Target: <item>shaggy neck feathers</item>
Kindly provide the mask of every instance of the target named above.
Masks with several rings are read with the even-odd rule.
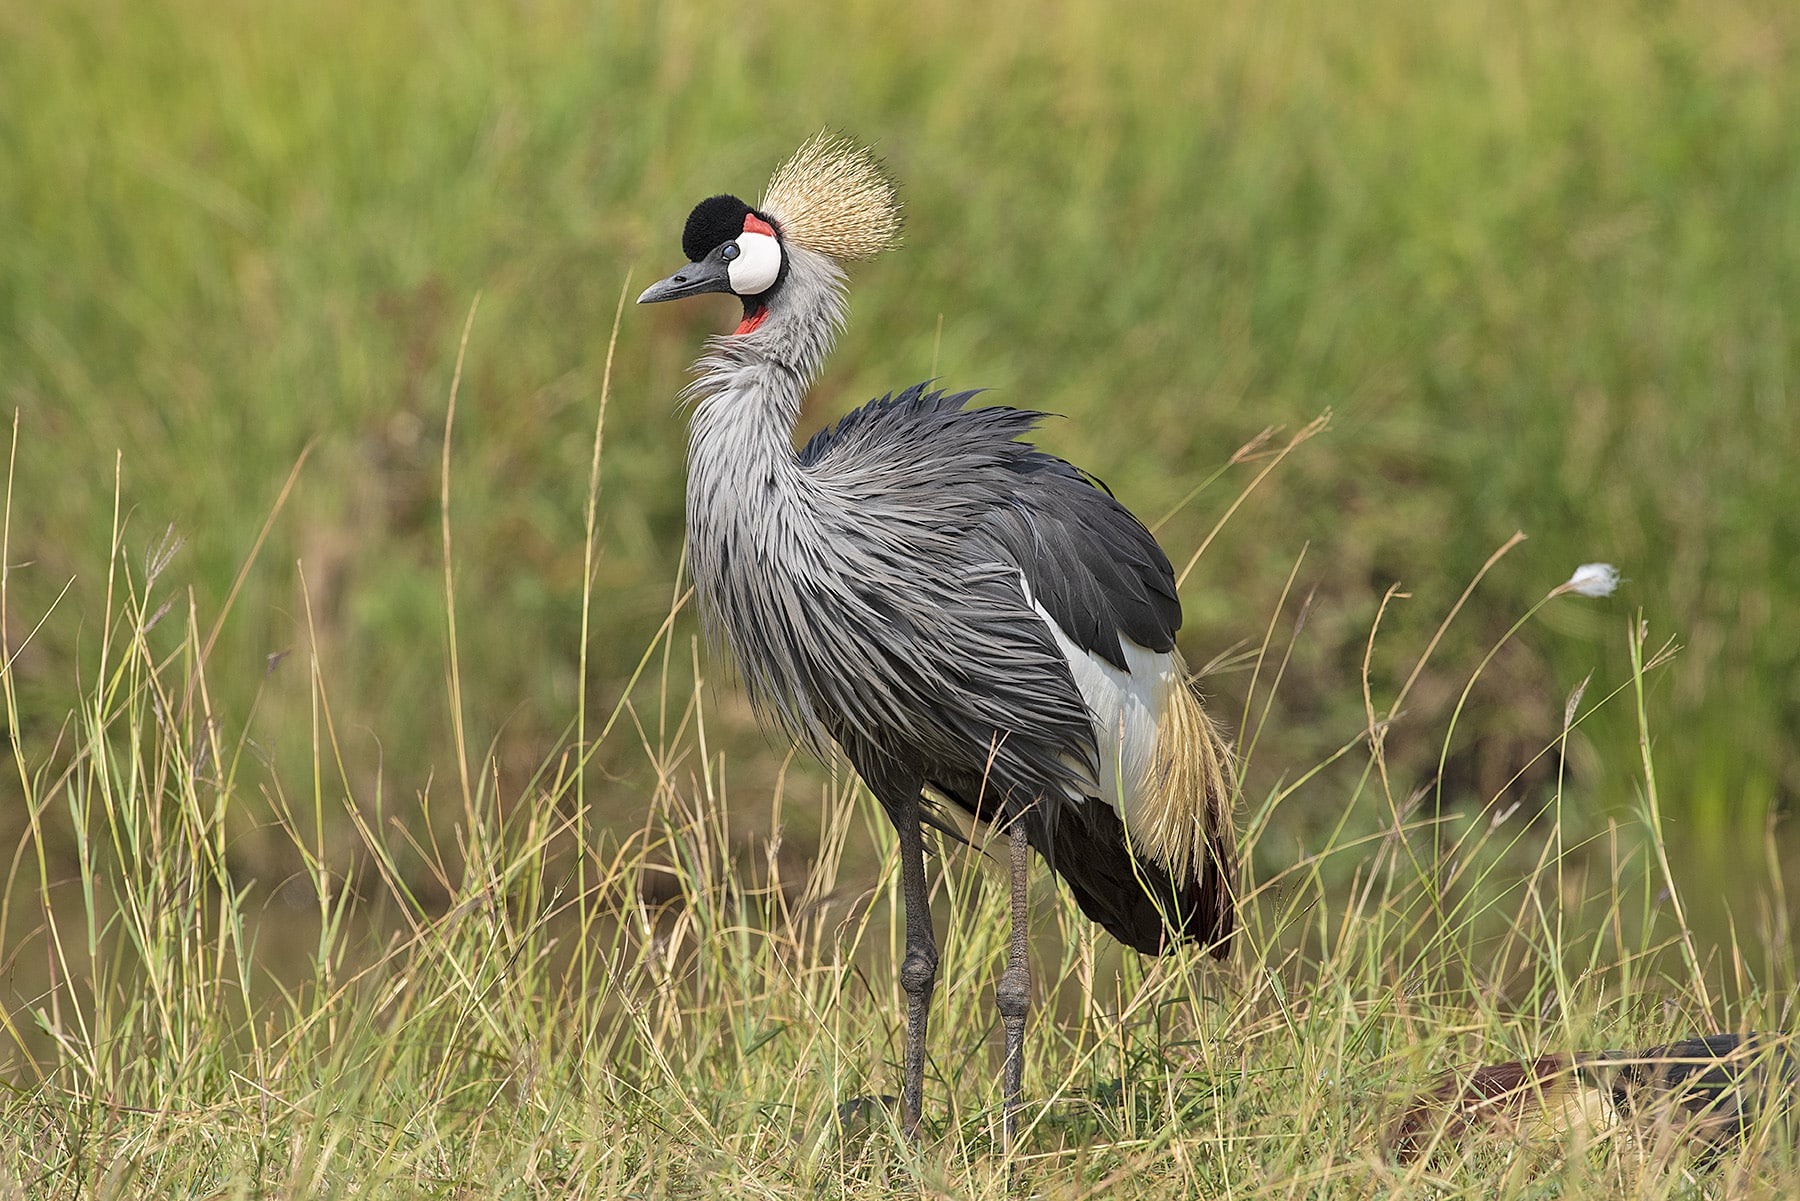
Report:
[[[752,332],[711,339],[684,398],[694,404],[690,427],[687,508],[690,562],[708,640],[729,649],[757,706],[780,719],[793,735],[822,752],[828,741],[801,689],[777,665],[785,660],[775,645],[749,645],[763,636],[760,622],[741,620],[771,581],[793,589],[789,599],[799,600],[799,580],[810,575],[821,522],[835,512],[831,491],[802,468],[791,439],[806,393],[842,327],[846,316],[845,277],[834,261],[797,247],[788,247],[789,273],[762,321]]]
[[[784,248],[789,262],[781,289],[769,298],[766,315],[751,332],[709,340],[706,353],[695,365],[696,377],[682,397],[696,406],[690,432],[696,442],[717,433],[743,433],[744,419],[781,426],[782,437],[789,440],[807,389],[831,349],[847,317],[846,280],[840,268],[826,257],[792,246]],[[725,413],[725,409],[751,409],[749,413]]]

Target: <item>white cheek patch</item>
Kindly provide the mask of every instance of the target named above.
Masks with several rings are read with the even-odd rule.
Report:
[[[733,292],[741,296],[756,295],[765,291],[775,283],[782,265],[782,253],[778,240],[770,235],[746,231],[735,240],[741,253],[728,266],[728,278]]]

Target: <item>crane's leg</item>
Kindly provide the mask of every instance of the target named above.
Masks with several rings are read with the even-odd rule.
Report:
[[[1010,830],[1011,916],[1007,966],[996,989],[996,1005],[1001,1015],[1005,1036],[1002,1130],[1003,1151],[1010,1156],[1016,1137],[1022,1082],[1025,1020],[1029,1006],[1031,985],[1028,957],[1029,914],[1028,884],[1029,876],[1028,845],[1022,817],[1013,819]]]
[[[902,1119],[905,1135],[916,1143],[920,1126],[929,1008],[935,984],[938,960],[924,869],[919,792],[916,786],[895,815],[899,843],[906,924],[906,950],[900,969],[900,982],[908,998],[908,1018],[902,1099]]]

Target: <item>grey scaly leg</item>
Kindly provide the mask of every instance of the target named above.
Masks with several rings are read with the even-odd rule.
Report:
[[[1005,1033],[1002,1132],[1004,1153],[1010,1156],[1015,1143],[1022,1082],[1024,1027],[1030,999],[1030,972],[1028,958],[1029,912],[1028,887],[1029,854],[1023,820],[1015,817],[1010,830],[1011,916],[1007,966],[996,989],[996,1005],[1001,1015]]]
[[[898,833],[906,923],[906,950],[900,969],[900,982],[908,997],[908,1016],[902,1100],[902,1123],[907,1138],[917,1142],[921,1116],[928,1013],[934,988],[938,961],[924,868],[919,793],[915,786],[894,815]]]

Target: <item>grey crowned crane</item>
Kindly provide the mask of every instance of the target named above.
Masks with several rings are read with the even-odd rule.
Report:
[[[900,208],[879,164],[854,143],[819,135],[778,169],[756,208],[729,194],[704,199],[689,214],[681,242],[689,265],[643,292],[639,304],[724,292],[742,300],[742,321],[732,334],[709,339],[684,398],[692,404],[687,495],[689,557],[710,642],[727,649],[760,716],[821,757],[839,747],[897,827],[906,917],[905,955],[898,975],[909,1002],[902,1099],[903,1130],[918,1137],[929,1007],[939,962],[928,902],[921,827],[931,805],[950,804],[1009,837],[1011,884],[1009,960],[995,992],[1005,1034],[1003,1144],[1016,1138],[1025,1020],[1031,991],[1027,952],[1029,847],[1066,882],[1084,913],[1125,944],[1151,955],[1188,940],[1223,958],[1235,927],[1232,754],[1195,695],[1174,638],[1183,618],[1170,563],[1148,530],[1089,475],[1023,440],[1046,414],[1003,407],[968,407],[973,396],[915,385],[862,406],[796,450],[792,435],[808,388],[846,319],[844,262],[871,258],[896,242]]]

